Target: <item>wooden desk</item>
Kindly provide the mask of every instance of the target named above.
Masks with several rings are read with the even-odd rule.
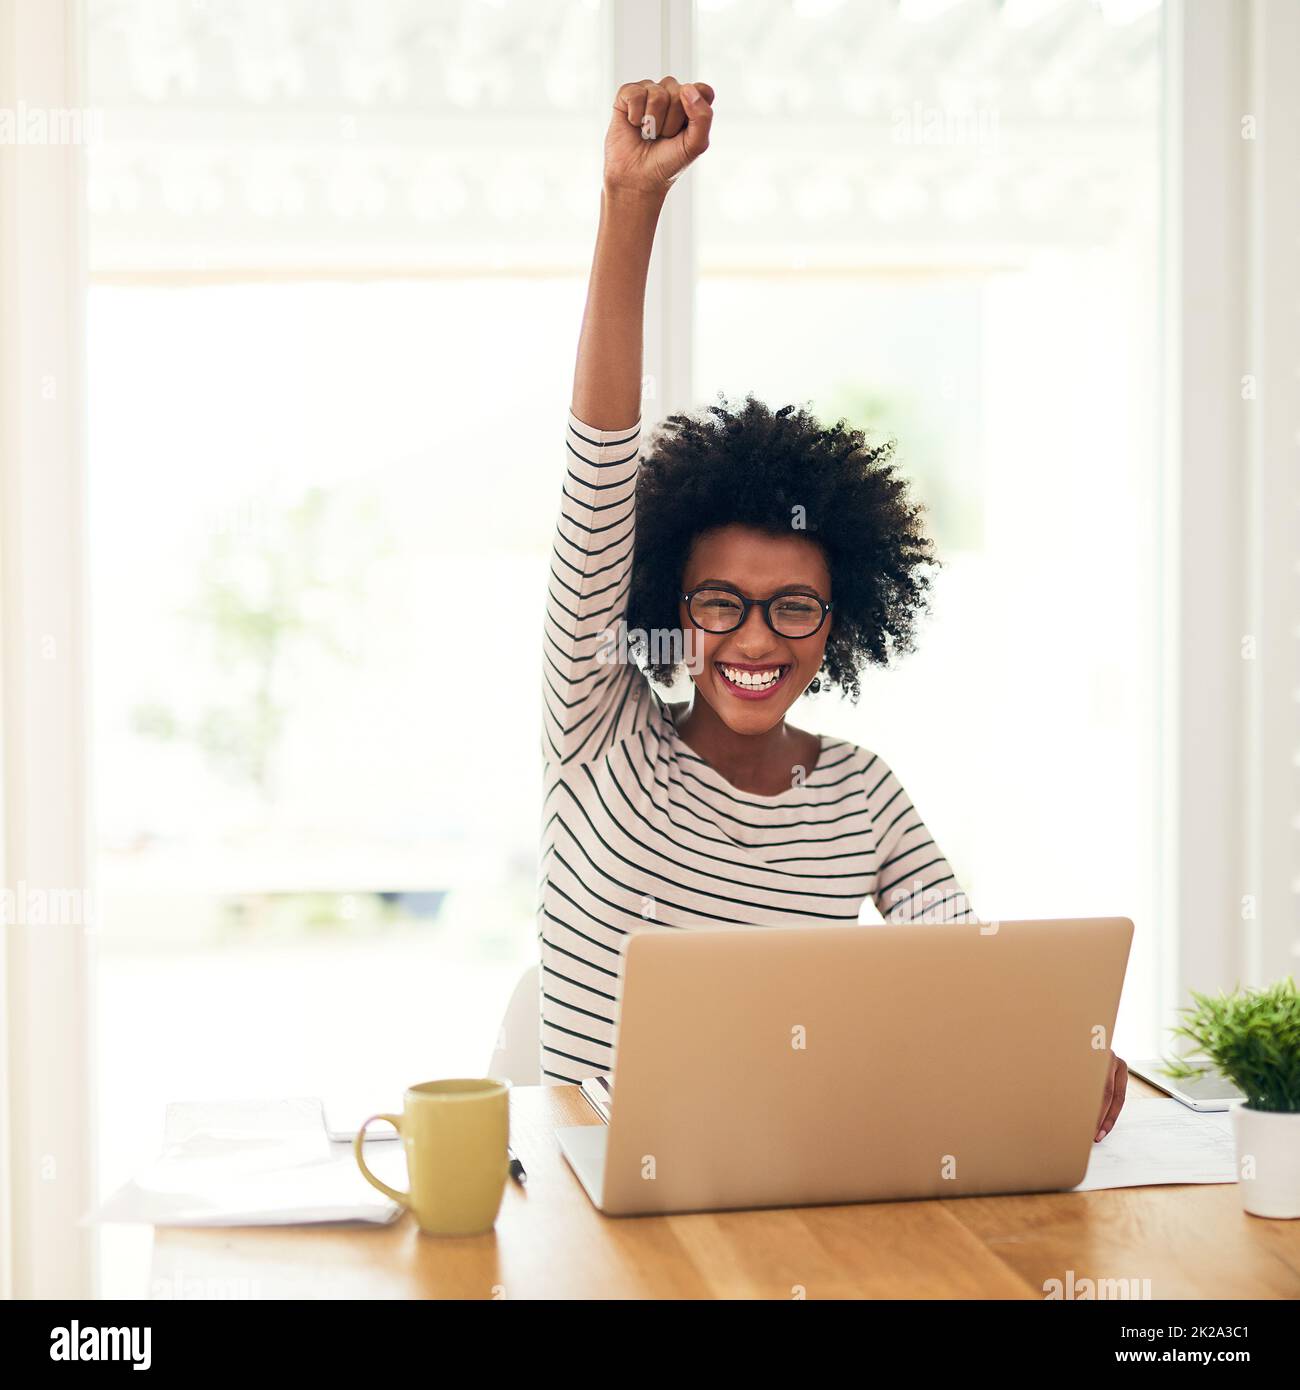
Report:
[[[516,1088],[512,1094],[512,1144],[530,1176],[526,1189],[508,1182],[496,1230],[485,1236],[448,1239],[422,1237],[409,1214],[391,1227],[250,1228],[218,1230],[157,1230],[153,1262],[153,1289],[218,1296],[335,1298],[774,1298],[940,1298],[1042,1299],[1044,1282],[1073,1270],[1075,1278],[1150,1279],[1152,1298],[1300,1298],[1300,1221],[1269,1221],[1244,1215],[1235,1185],[1171,1187],[615,1219],[597,1213],[559,1151],[554,1126],[598,1122],[575,1086]],[[1130,1097],[1158,1094],[1134,1078]]]

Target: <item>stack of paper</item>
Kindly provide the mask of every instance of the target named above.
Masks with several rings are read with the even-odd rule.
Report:
[[[1170,1184],[1223,1184],[1237,1181],[1233,1124],[1230,1112],[1197,1112],[1172,1099],[1140,1099],[1127,1101],[1109,1135],[1093,1146],[1085,1178],[1073,1191]]]
[[[296,1224],[343,1221],[390,1222],[403,1210],[363,1179],[349,1146],[332,1145],[327,1138],[319,1099],[231,1102],[180,1102],[167,1107],[163,1150],[158,1159],[104,1202],[95,1218],[101,1222],[136,1222],[162,1226],[218,1226]],[[367,1146],[367,1162],[377,1176],[399,1190],[405,1187],[405,1162],[400,1146],[386,1144],[373,1159]]]

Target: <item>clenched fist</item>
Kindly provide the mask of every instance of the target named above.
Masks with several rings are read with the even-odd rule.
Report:
[[[604,182],[606,190],[663,194],[689,164],[708,148],[714,90],[705,83],[679,84],[675,78],[666,75],[659,81],[644,80],[625,84],[618,91],[605,141]]]

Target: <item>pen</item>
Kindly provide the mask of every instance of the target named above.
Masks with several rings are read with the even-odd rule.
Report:
[[[507,1149],[510,1176],[521,1185],[527,1184],[527,1174],[521,1162],[515,1155],[512,1149],[508,1145]]]

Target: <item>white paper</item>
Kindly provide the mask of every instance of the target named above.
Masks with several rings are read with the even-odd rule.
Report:
[[[1174,1099],[1137,1099],[1126,1102],[1111,1132],[1099,1143],[1093,1145],[1085,1179],[1073,1191],[1087,1191],[1112,1188],[1172,1184],[1223,1184],[1237,1181],[1232,1112],[1196,1112]]]
[[[191,1102],[168,1105],[163,1148],[159,1158],[110,1197],[98,1210],[95,1221],[142,1223],[158,1226],[218,1226],[304,1224],[341,1221],[390,1222],[403,1210],[364,1180],[348,1145],[332,1145],[327,1138],[319,1099],[224,1102]],[[366,1146],[366,1161],[379,1178],[400,1190],[405,1187],[405,1162],[401,1148],[387,1144],[381,1157]]]

